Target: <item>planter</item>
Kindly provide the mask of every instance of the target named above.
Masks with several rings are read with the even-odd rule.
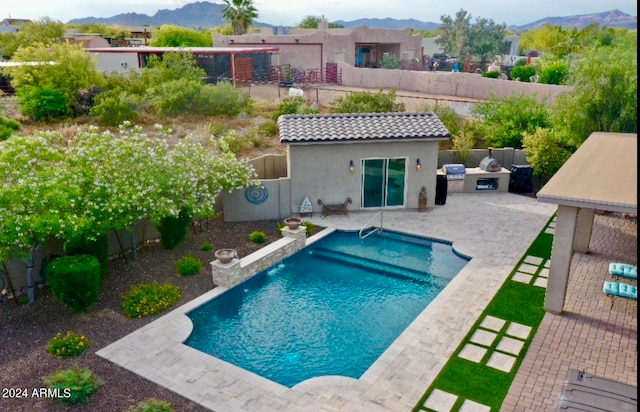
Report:
[[[221,262],[219,263],[225,264],[230,263],[233,259],[237,257],[237,253],[236,250],[232,249],[218,249],[214,254],[216,258]]]
[[[284,222],[290,230],[294,230],[299,228],[298,227],[302,224],[302,220],[299,218],[294,217],[290,217],[286,219],[285,218]]]

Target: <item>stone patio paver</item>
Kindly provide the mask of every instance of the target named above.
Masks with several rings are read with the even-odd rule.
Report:
[[[218,287],[98,351],[98,355],[218,412],[261,412],[260,408],[282,412],[341,411],[404,412],[412,409],[436,377],[555,210],[555,206],[538,202],[532,198],[506,193],[453,193],[448,196],[446,204],[422,213],[415,211],[384,212],[384,228],[451,241],[458,252],[473,258],[466,266],[366,372],[358,379],[339,377],[320,377],[306,381],[292,388],[287,388],[181,344],[189,333],[189,322],[184,313],[223,292],[224,288]],[[618,300],[612,309],[601,291],[603,281],[609,279],[605,269],[609,261],[622,261],[637,264],[637,222],[610,216],[596,215],[590,248],[594,253],[574,255],[565,312],[560,315],[546,314],[521,365],[503,405],[504,411],[552,411],[568,368],[585,369],[597,375],[635,385],[637,377],[637,302]],[[376,212],[359,212],[344,216],[315,217],[310,220],[318,225],[358,231]],[[441,398],[430,396],[429,401],[439,410],[448,410],[458,395],[443,393]],[[491,364],[507,368],[509,359],[494,351]],[[510,337],[527,338],[517,325],[510,324],[506,332]],[[625,362],[612,361],[610,353],[614,353]]]

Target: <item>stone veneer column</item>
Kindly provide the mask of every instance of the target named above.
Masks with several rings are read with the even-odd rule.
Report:
[[[284,238],[292,238],[287,241],[282,239],[242,259],[234,258],[231,262],[224,264],[217,259],[211,263],[213,284],[228,288],[232,287],[242,282],[248,278],[278,262],[305,247],[306,243],[306,227],[302,226],[294,230],[284,227],[281,231]],[[270,252],[269,248],[274,248]],[[264,255],[255,255],[260,253]]]
[[[213,283],[216,285],[229,288],[237,284],[239,279],[241,279],[241,270],[240,259],[234,258],[231,262],[224,264],[217,259],[211,263],[212,269],[212,275]]]

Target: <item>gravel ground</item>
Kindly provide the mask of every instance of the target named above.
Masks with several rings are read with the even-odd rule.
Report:
[[[153,242],[141,247],[136,260],[117,258],[110,261],[108,274],[103,283],[98,300],[86,313],[78,314],[58,303],[47,288],[39,290],[34,305],[17,306],[13,300],[0,301],[0,314],[2,322],[0,337],[0,351],[2,367],[0,374],[0,411],[20,412],[47,411],[88,411],[123,412],[149,397],[169,401],[177,412],[190,411],[199,412],[207,409],[97,356],[95,352],[159,317],[162,313],[142,319],[127,319],[121,309],[121,294],[126,292],[131,285],[157,280],[160,284],[170,282],[181,287],[182,297],[175,307],[185,303],[213,288],[209,262],[214,261],[213,251],[204,252],[199,249],[203,242],[208,241],[214,244],[214,250],[221,248],[235,248],[241,258],[265,245],[248,242],[248,234],[257,230],[267,233],[267,244],[280,238],[277,229],[278,221],[263,221],[232,223],[224,223],[221,217],[210,219],[203,232],[196,233],[190,231],[186,242],[171,250],[166,250],[158,243]],[[50,398],[32,397],[33,390],[44,387],[41,377],[60,369],[66,369],[76,364],[91,369],[104,385],[90,397],[86,405],[67,405]],[[91,347],[81,356],[63,359],[54,357],[45,350],[47,345],[57,332],[82,333],[92,341]],[[202,273],[189,277],[178,277],[174,262],[190,253],[204,262]],[[21,398],[11,397],[10,388],[27,390],[29,396]]]

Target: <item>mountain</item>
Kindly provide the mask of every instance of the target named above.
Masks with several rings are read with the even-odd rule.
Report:
[[[399,19],[387,18],[383,19],[375,18],[367,19],[369,18],[364,18],[350,21],[338,20],[334,22],[341,25],[346,28],[350,28],[362,25],[369,27],[392,29],[402,29],[407,27],[418,30],[432,31],[437,29],[442,23],[424,22],[414,19]]]
[[[570,27],[574,27],[581,29],[591,24],[597,23],[601,26],[617,27],[631,29],[637,29],[637,16],[632,16],[618,10],[613,10],[607,12],[592,14],[588,14],[564,17],[549,17],[521,26],[515,27],[519,31],[523,31],[550,24],[554,26]]]
[[[152,16],[136,13],[125,13],[106,18],[89,17],[69,20],[69,24],[103,23],[110,25],[118,25],[126,27],[157,26],[169,24],[185,27],[202,28],[223,26],[228,23],[222,17],[222,11],[227,5],[203,1],[198,1],[184,6],[175,10],[161,9]],[[509,30],[522,31],[548,24],[556,26],[583,28],[590,24],[596,23],[602,26],[619,27],[630,29],[637,29],[637,16],[631,16],[618,10],[599,13],[562,17],[549,17],[521,26],[509,26]],[[364,25],[370,27],[393,29],[409,28],[432,31],[438,28],[441,23],[433,22],[424,22],[413,19],[395,19],[391,18],[379,19],[372,19],[365,18],[349,21],[338,20],[334,22],[348,28]],[[276,27],[267,23],[255,21],[254,25],[260,27]]]

